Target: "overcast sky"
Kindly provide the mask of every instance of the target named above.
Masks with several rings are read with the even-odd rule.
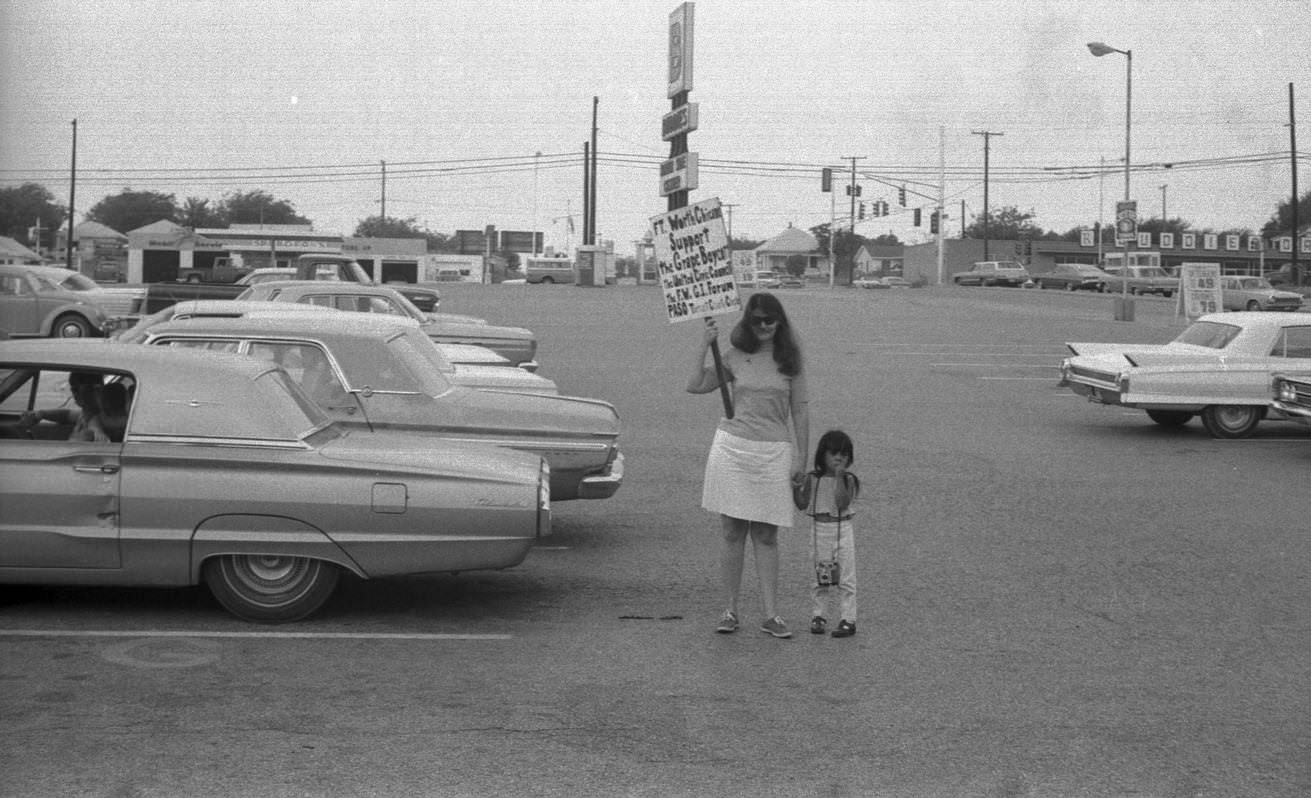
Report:
[[[664,206],[654,164],[670,152],[659,125],[670,104],[665,88],[670,0],[396,1],[0,0],[0,186],[39,181],[68,202],[72,120],[77,118],[78,212],[125,187],[219,200],[226,191],[262,189],[290,202],[319,229],[350,234],[360,219],[379,213],[386,160],[386,212],[447,234],[457,229],[541,229],[550,245],[566,244],[568,214],[576,216],[575,246],[582,234],[582,146],[590,137],[593,95],[599,98],[598,230],[627,253]],[[764,240],[791,224],[807,228],[830,220],[830,196],[819,192],[819,167],[857,164],[864,200],[887,199],[895,215],[857,224],[864,236],[892,231],[913,242],[921,235],[897,206],[896,186],[908,185],[908,206],[929,206],[938,192],[941,140],[950,231],[983,209],[984,130],[990,132],[989,206],[1033,211],[1037,225],[1060,231],[1092,223],[1122,197],[1127,58],[1091,56],[1085,43],[1099,40],[1133,53],[1132,165],[1160,164],[1131,178],[1141,217],[1180,216],[1198,228],[1259,228],[1291,194],[1288,85],[1293,83],[1302,119],[1311,118],[1311,1],[1161,2],[1090,0],[704,1],[695,3],[694,101],[700,105],[700,128],[688,138],[704,165],[692,202],[715,197],[733,205],[733,235]],[[1301,191],[1311,190],[1311,160],[1301,157]],[[1301,150],[1311,150],[1311,124],[1302,121]]]

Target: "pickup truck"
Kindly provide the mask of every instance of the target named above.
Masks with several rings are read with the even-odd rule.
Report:
[[[1028,271],[1022,264],[1012,261],[986,261],[973,263],[971,269],[953,275],[953,283],[959,286],[969,285],[988,286],[1000,285],[1013,286],[1022,286],[1031,281]]]
[[[144,295],[134,310],[134,316],[144,316],[157,312],[179,301],[198,300],[234,299],[255,282],[260,270],[256,270],[233,283],[162,282],[147,284]],[[284,276],[288,279],[354,282],[369,285],[378,285],[352,257],[335,254],[304,254],[296,259],[292,272]],[[440,292],[434,289],[405,284],[389,284],[427,314],[436,311],[440,300]]]
[[[1110,265],[1105,270],[1112,276],[1105,282],[1103,291],[1107,293],[1150,294],[1159,294],[1168,298],[1179,290],[1179,278],[1170,276],[1164,269],[1158,266],[1138,266],[1130,265],[1127,280],[1124,274],[1124,266]]]

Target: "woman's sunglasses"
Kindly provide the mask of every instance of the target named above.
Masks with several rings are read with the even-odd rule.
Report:
[[[775,317],[767,315],[753,315],[750,317],[751,325],[757,327],[765,327],[775,325],[779,323],[779,319]]]

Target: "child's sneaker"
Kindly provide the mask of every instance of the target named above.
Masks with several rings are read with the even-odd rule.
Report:
[[[716,632],[722,634],[730,634],[737,631],[739,624],[736,614],[730,610],[725,612],[717,625]]]
[[[827,631],[827,622],[825,618],[821,616],[814,616],[810,623],[810,631],[812,634],[821,635]]]
[[[854,623],[846,620],[841,620],[837,627],[831,632],[831,636],[837,638],[841,638],[855,635],[856,631],[856,627]]]
[[[760,630],[777,638],[790,638],[792,635],[786,624],[780,616],[775,616],[764,621]]]

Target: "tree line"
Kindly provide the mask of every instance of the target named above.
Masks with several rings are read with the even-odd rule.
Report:
[[[309,225],[313,222],[297,212],[293,203],[261,190],[227,192],[217,201],[191,196],[179,203],[173,194],[124,188],[120,193],[104,197],[86,211],[85,218],[124,233],[165,219],[189,228],[225,228],[234,224]],[[44,185],[28,182],[12,188],[0,188],[0,234],[24,243],[31,248],[53,247],[55,231],[67,221],[68,207],[56,202],[53,194]],[[421,227],[413,217],[403,219],[374,216],[359,221],[352,235],[359,237],[424,238],[429,252],[456,251],[456,236],[433,232]],[[35,241],[29,231],[40,226],[43,241]]]

